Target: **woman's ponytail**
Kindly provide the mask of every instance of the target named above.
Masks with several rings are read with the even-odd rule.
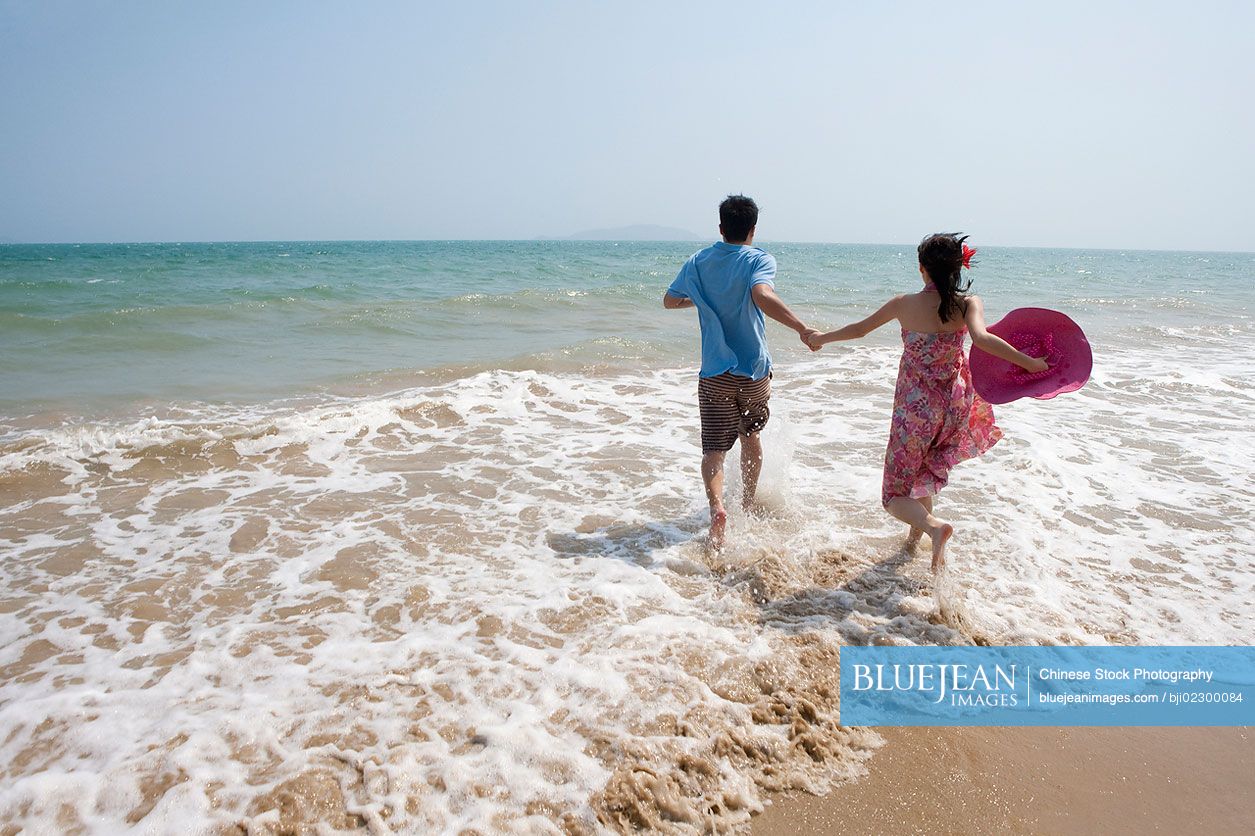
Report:
[[[926,272],[940,298],[938,313],[941,320],[946,323],[955,315],[964,315],[966,307],[964,301],[965,295],[971,283],[963,284],[962,268],[970,265],[970,259],[975,250],[966,247],[964,243],[968,236],[955,233],[938,233],[926,237],[918,247],[919,262]]]

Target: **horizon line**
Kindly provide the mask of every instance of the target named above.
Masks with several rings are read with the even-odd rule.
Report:
[[[473,238],[439,237],[435,238],[360,238],[226,239],[141,240],[99,241],[0,241],[0,247],[41,246],[100,246],[215,244],[290,244],[403,243],[512,243],[579,244],[602,243],[699,244],[703,238],[697,241],[681,239],[584,239],[537,237],[527,238]],[[1219,249],[1158,249],[1139,247],[1091,247],[1003,244],[982,244],[986,248],[1117,252],[1124,251],[1142,252],[1253,255],[1255,250]],[[916,243],[898,242],[850,242],[803,240],[765,239],[754,244],[797,244],[841,246],[915,247]]]

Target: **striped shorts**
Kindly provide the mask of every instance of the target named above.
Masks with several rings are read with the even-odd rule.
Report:
[[[739,435],[751,435],[759,432],[765,427],[770,415],[768,404],[771,392],[771,375],[756,380],[726,372],[717,376],[699,379],[698,395],[701,423],[702,453],[725,452],[731,449]]]

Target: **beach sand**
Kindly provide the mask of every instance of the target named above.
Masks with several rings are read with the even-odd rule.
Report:
[[[869,762],[869,775],[826,796],[776,795],[765,812],[754,818],[752,832],[757,836],[803,836],[807,834],[1022,833],[1249,833],[1255,817],[1255,733],[1249,728],[897,728],[880,730],[888,742]]]

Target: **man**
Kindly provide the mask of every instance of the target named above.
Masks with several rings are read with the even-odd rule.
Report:
[[[804,342],[819,331],[807,327],[774,292],[775,258],[752,245],[759,209],[751,198],[733,194],[719,205],[721,240],[689,258],[662,299],[666,309],[696,307],[701,331],[702,360],[698,390],[703,455],[701,470],[710,509],[710,543],[715,549],[723,545],[727,516],[723,501],[723,465],[726,454],[739,439],[744,492],[741,504],[748,511],[752,505],[762,464],[761,432],[769,418],[771,362],[765,339],[764,314],[796,331]]]

